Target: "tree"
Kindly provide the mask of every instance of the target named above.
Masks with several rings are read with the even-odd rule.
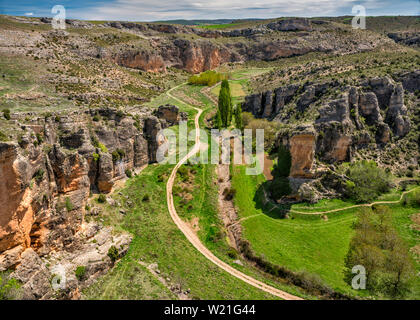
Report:
[[[226,128],[230,125],[232,117],[232,101],[230,92],[229,83],[227,80],[223,80],[221,86],[218,102],[218,108],[220,112],[222,127]]]
[[[273,175],[276,177],[287,177],[290,175],[291,163],[292,160],[290,151],[283,145],[279,145],[278,155],[278,159],[277,163],[274,168]]]
[[[240,129],[241,131],[243,128],[242,109],[241,104],[238,104],[235,109],[235,122],[236,128]]]
[[[366,269],[366,287],[369,291],[392,297],[403,297],[409,290],[415,275],[413,263],[410,256],[408,248],[393,227],[391,213],[390,209],[384,206],[378,206],[373,210],[370,208],[362,208],[358,214],[358,219],[354,226],[355,228],[355,235],[351,241],[348,253],[345,260],[346,270],[345,275],[346,281],[350,284],[354,275],[351,271],[354,266],[361,265]]]
[[[220,110],[217,110],[217,111],[215,119],[215,127],[219,129],[219,131],[222,127],[222,123]]]
[[[284,177],[276,177],[270,184],[270,190],[272,198],[277,200],[285,196],[290,194],[292,190],[291,189],[290,184],[288,178]]]
[[[390,187],[390,175],[380,168],[377,165],[374,161],[368,161],[364,160],[351,164],[346,173],[350,180],[347,183],[347,196],[359,202],[367,202],[373,200],[381,194],[389,191]]]

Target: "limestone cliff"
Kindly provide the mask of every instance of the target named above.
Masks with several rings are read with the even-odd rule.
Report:
[[[18,266],[28,249],[34,250],[41,257],[56,252],[73,248],[76,240],[80,242],[78,234],[82,231],[86,203],[91,192],[109,193],[116,180],[124,178],[127,171],[144,166],[150,162],[154,162],[157,145],[156,136],[158,129],[176,124],[186,116],[174,106],[162,106],[157,112],[159,118],[153,116],[151,110],[145,110],[137,116],[131,116],[115,109],[93,109],[81,114],[74,112],[63,115],[53,114],[47,117],[40,117],[32,120],[31,124],[20,125],[16,129],[18,143],[0,142],[0,272]]]

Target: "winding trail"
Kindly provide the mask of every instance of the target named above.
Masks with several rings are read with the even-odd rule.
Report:
[[[287,300],[304,300],[301,298],[290,294],[268,285],[241,272],[219,259],[208,249],[203,245],[198,237],[190,228],[179,216],[175,208],[173,196],[173,187],[178,169],[200,150],[200,134],[199,119],[203,111],[202,109],[197,108],[190,106],[198,112],[195,118],[195,130],[196,128],[195,144],[193,148],[184,158],[179,161],[172,171],[167,183],[167,199],[168,209],[172,219],[177,226],[182,232],[193,246],[210,261],[225,271],[239,279],[255,287],[280,298]],[[189,105],[178,98],[173,96],[171,92],[184,84],[181,84],[167,91],[168,96],[184,104]]]

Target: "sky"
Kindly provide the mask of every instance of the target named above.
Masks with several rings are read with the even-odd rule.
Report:
[[[250,18],[270,18],[286,16],[299,16],[303,17],[352,15],[352,8],[356,5],[364,5],[367,16],[388,15],[420,15],[420,0],[315,0],[311,1],[305,0],[51,0],[13,0],[0,0],[0,14],[27,16],[42,16],[51,17],[55,15],[51,13],[52,6],[61,5],[66,9],[66,18],[72,19],[101,20],[146,21],[182,19],[227,19]]]

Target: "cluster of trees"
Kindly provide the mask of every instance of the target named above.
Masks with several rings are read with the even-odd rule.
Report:
[[[198,85],[212,86],[223,80],[227,80],[229,75],[220,73],[210,70],[202,73],[198,75],[194,75],[189,78],[188,82],[189,84]]]
[[[288,178],[290,174],[291,164],[292,160],[290,151],[284,145],[280,145],[278,152],[278,160],[274,167],[272,174],[274,178],[270,185],[270,189],[271,195],[273,199],[279,199],[284,196],[291,194],[291,189]]]
[[[379,206],[373,209],[363,208],[358,214],[358,219],[355,225],[355,235],[352,240],[350,246],[346,259],[346,279],[350,285],[355,274],[352,273],[352,267],[360,265],[366,269],[366,289],[374,293],[395,298],[397,297],[401,298],[408,293],[415,277],[415,273],[409,250],[392,225],[392,218],[390,209],[384,206]]]
[[[350,164],[345,173],[350,180],[348,180],[346,188],[348,197],[358,202],[368,202],[375,199],[380,195],[389,191],[391,186],[391,175],[377,166],[376,162],[364,160]]]

